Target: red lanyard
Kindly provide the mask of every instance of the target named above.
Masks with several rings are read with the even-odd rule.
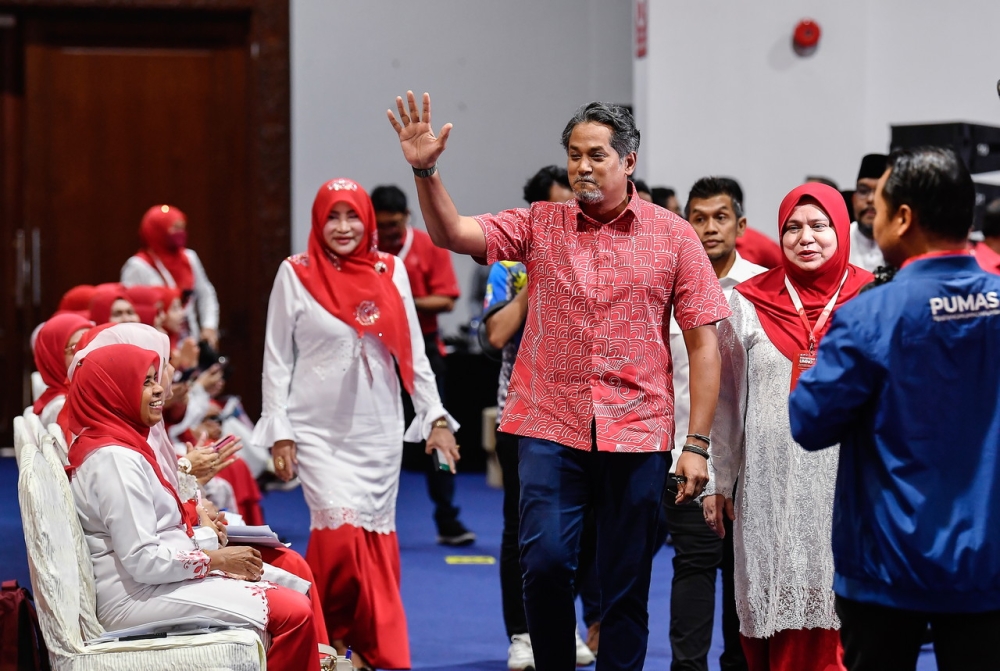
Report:
[[[824,308],[815,326],[810,325],[808,318],[806,315],[804,307],[795,288],[786,276],[784,280],[785,286],[788,291],[792,302],[804,326],[809,338],[809,352],[814,354],[818,335],[822,330],[826,324],[833,310],[842,288],[849,274],[849,269],[845,274],[837,290],[829,302]]]

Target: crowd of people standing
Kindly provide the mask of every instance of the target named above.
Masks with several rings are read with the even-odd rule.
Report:
[[[367,190],[349,178],[330,179],[315,194],[308,247],[278,267],[267,315],[261,417],[254,425],[224,391],[218,300],[198,256],[186,246],[186,216],[172,204],[151,207],[140,224],[141,249],[124,264],[119,283],[73,288],[32,341],[40,380],[33,410],[67,437],[66,462],[98,585],[98,617],[109,630],[194,613],[254,628],[268,639],[268,664],[278,669],[318,668],[326,644],[362,668],[410,668],[395,515],[403,441],[423,443],[439,541],[452,546],[475,542],[453,503],[457,421],[446,410],[442,381],[445,359],[436,316],[452,309],[460,292],[445,249],[491,263],[480,338],[501,356],[497,452],[505,479],[500,580],[510,670],[563,671],[597,660],[599,670],[642,669],[649,634],[647,605],[653,557],[669,536],[675,552],[669,633],[675,670],[708,669],[717,573],[722,570],[723,669],[912,669],[929,623],[940,668],[995,668],[991,640],[1000,622],[1000,529],[988,500],[998,481],[1000,430],[1000,203],[987,207],[979,244],[969,243],[974,197],[970,175],[951,151],[928,147],[864,157],[851,197],[815,180],[791,189],[777,211],[776,243],[748,228],[740,184],[725,176],[698,179],[684,205],[634,179],[640,135],[627,108],[595,102],[578,109],[561,135],[568,167],[544,167],[524,188],[529,207],[470,217],[459,214],[437,168],[452,127],[433,133],[429,99],[407,94],[388,115],[413,174],[427,233],[411,228],[405,195],[395,186]],[[308,553],[228,544],[226,529],[233,518],[263,524],[255,478],[267,467],[282,481],[300,481],[311,514]],[[586,640],[577,629],[575,598],[583,601]]]

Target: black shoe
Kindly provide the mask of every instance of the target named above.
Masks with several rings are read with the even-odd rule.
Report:
[[[440,524],[438,530],[437,543],[442,545],[453,546],[467,546],[473,544],[476,539],[476,535],[465,527],[458,519]]]

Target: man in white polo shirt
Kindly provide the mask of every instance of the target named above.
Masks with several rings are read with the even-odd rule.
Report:
[[[747,666],[739,640],[739,625],[733,589],[733,555],[731,530],[721,539],[705,525],[699,501],[677,505],[672,495],[664,496],[664,531],[672,536],[674,549],[670,628],[673,668],[707,671],[714,616],[716,572],[720,567],[723,572],[723,629],[725,648],[720,658],[720,668],[724,671],[746,670]],[[742,190],[733,179],[718,177],[705,177],[695,183],[689,194],[685,215],[698,235],[713,266],[727,299],[736,285],[767,270],[742,258],[736,250],[736,240],[744,234],[747,224],[741,201]],[[671,318],[670,343],[674,369],[673,375],[676,425],[674,452],[678,454],[688,439],[685,434],[689,409],[688,360],[682,331]]]

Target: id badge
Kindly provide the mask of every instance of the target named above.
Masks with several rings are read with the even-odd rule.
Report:
[[[803,371],[808,369],[814,366],[816,362],[816,355],[807,350],[799,350],[794,356],[792,360],[792,370],[790,387],[790,391],[795,389],[799,378]]]

